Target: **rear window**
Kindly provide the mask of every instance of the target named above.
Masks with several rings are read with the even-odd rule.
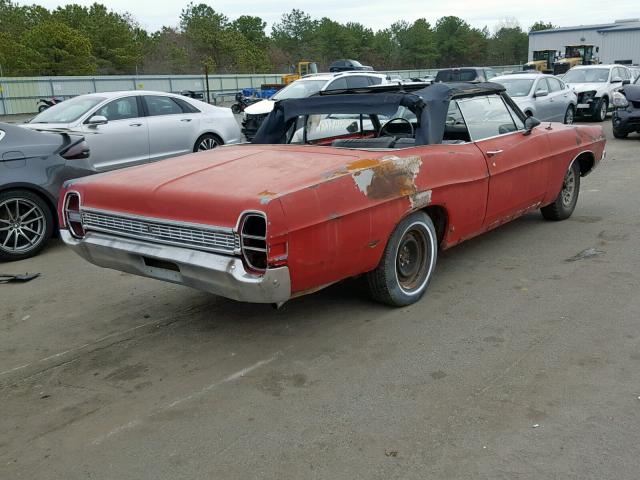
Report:
[[[466,82],[475,81],[477,78],[477,73],[475,69],[453,69],[449,70],[442,70],[437,73],[435,81],[438,82]]]

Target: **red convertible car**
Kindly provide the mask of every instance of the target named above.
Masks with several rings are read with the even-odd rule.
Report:
[[[434,272],[438,252],[539,208],[550,221],[569,218],[577,203],[581,177],[589,174],[605,155],[605,139],[601,126],[572,126],[527,119],[499,85],[485,84],[444,84],[379,87],[279,102],[262,126],[252,144],[232,146],[68,182],[60,199],[61,238],[80,256],[97,265],[188,286],[236,300],[278,304],[350,277],[365,275],[373,299],[395,306],[410,305],[423,295]]]

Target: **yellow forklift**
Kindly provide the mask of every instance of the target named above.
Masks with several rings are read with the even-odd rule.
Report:
[[[291,72],[282,76],[282,82],[285,86],[305,76],[310,74],[314,74],[318,73],[318,67],[316,62],[304,61],[299,61],[297,67],[297,71],[295,71],[295,66],[291,65]]]
[[[565,47],[565,57],[554,63],[553,75],[560,75],[565,73],[576,65],[590,65],[599,63],[594,56],[594,45],[570,45]],[[595,52],[599,52],[599,47],[595,47]]]
[[[543,50],[539,51],[533,51],[533,60],[527,63],[523,66],[523,70],[528,71],[538,71],[547,74],[553,73],[554,69],[554,64],[556,56],[557,50]]]

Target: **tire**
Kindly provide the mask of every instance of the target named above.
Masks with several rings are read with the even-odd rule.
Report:
[[[575,112],[575,108],[573,105],[569,105],[565,113],[564,120],[564,124],[571,125],[574,123],[576,114]]]
[[[397,307],[409,305],[418,301],[427,289],[437,262],[438,247],[436,231],[432,221],[428,215],[423,212],[415,212],[402,220],[396,227],[391,235],[379,264],[376,269],[366,274],[369,293],[374,300],[389,305]]]
[[[540,209],[544,219],[555,221],[559,221],[564,220],[570,217],[575,209],[579,195],[580,183],[580,169],[578,161],[574,161],[568,170],[563,181],[563,185],[561,190],[553,203]]]
[[[605,122],[608,111],[608,102],[607,98],[603,98],[597,103],[596,107],[596,111],[594,117],[594,119],[600,122]]]
[[[237,104],[233,104],[231,107],[231,109],[232,113],[236,114],[240,114],[242,112],[241,107]]]
[[[45,246],[47,242],[51,237],[54,229],[54,220],[53,215],[47,203],[38,195],[26,190],[11,190],[0,193],[0,261],[13,261],[22,260],[37,255]],[[16,219],[16,206],[20,217]]]
[[[210,150],[224,144],[224,143],[216,134],[207,133],[199,137],[196,141],[193,148],[193,152],[196,152]]]
[[[628,136],[629,134],[630,133],[617,130],[614,127],[613,132],[613,134],[616,139],[626,139]]]
[[[41,113],[45,110],[49,108],[49,106],[47,105],[40,105],[38,108],[38,112]]]

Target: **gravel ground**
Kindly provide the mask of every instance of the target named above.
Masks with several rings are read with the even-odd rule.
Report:
[[[578,206],[572,218],[560,223],[545,222],[537,212],[443,253],[429,292],[418,304],[396,310],[370,303],[356,280],[290,302],[277,312],[268,306],[240,304],[185,288],[91,266],[55,241],[37,258],[1,266],[10,272],[42,272],[42,277],[23,285],[0,285],[0,478],[7,479],[395,479],[636,479],[640,468],[640,252],[640,136],[623,141],[610,139],[607,160],[583,182]],[[596,248],[596,256],[566,261],[589,248]]]

